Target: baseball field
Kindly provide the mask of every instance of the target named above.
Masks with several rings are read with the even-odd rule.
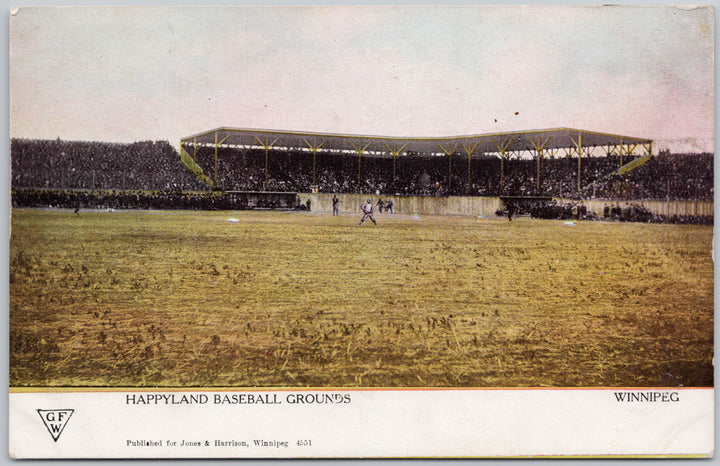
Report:
[[[713,294],[712,227],[700,226],[577,221],[574,226],[550,220],[392,215],[377,215],[378,227],[369,222],[358,227],[359,214],[330,215],[305,212],[92,211],[13,209],[11,222],[10,263],[10,386],[17,387],[632,387],[713,385]]]

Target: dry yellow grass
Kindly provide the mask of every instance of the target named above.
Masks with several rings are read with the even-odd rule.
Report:
[[[334,217],[309,213],[251,212],[84,212],[77,218],[71,211],[13,210],[10,255],[10,386],[58,386],[395,387],[490,387],[707,386],[713,384],[713,270],[710,227],[580,222],[571,229],[558,221],[423,217],[378,215],[379,227],[367,223],[357,228],[358,215]]]

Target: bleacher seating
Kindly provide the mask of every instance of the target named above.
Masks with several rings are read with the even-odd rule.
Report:
[[[270,150],[267,154],[261,149],[218,148],[217,174],[213,147],[199,147],[192,154],[205,176],[223,190],[293,192],[309,192],[313,189],[330,192],[441,196],[447,195],[494,196],[549,196],[571,198],[690,200],[708,200],[713,198],[713,154],[663,154],[653,157],[643,166],[622,175],[607,176],[621,166],[620,156],[584,157],[582,161],[581,193],[578,192],[578,159],[573,157],[546,158],[541,161],[540,172],[541,183],[538,189],[536,160],[511,158],[505,161],[501,184],[501,162],[497,157],[476,157],[471,160],[469,178],[467,158],[459,154],[448,157],[406,153],[396,158],[393,178],[393,158],[368,155],[358,158],[356,154],[319,152],[315,159],[315,176],[313,180],[313,155],[310,151],[292,150]],[[208,186],[198,180],[181,160],[176,150],[167,141],[149,141],[126,144],[48,140],[12,139],[11,144],[12,188],[44,189],[167,190],[173,191],[207,190]],[[623,163],[631,161],[626,156]]]
[[[155,190],[203,190],[208,189],[194,177],[180,161],[177,151],[166,141],[147,141],[128,144],[96,142],[79,142],[75,141],[12,139],[11,144],[11,187],[16,188]]]
[[[713,198],[713,154],[662,155],[653,157],[643,166],[621,176],[608,177],[611,173],[634,158],[615,155],[600,157],[583,157],[580,184],[584,190],[578,193],[578,161],[576,157],[545,158],[541,161],[539,190],[537,180],[537,161],[532,159],[507,159],[504,164],[504,182],[501,183],[501,164],[497,157],[471,158],[469,186],[467,158],[456,154],[450,164],[447,157],[415,155],[398,157],[395,162],[395,176],[393,180],[393,158],[387,157],[359,156],[345,153],[318,153],[316,163],[315,184],[320,192],[372,193],[405,195],[550,196],[571,198],[614,197],[642,199],[705,200]],[[218,153],[218,187],[229,190],[275,190],[309,192],[313,185],[313,161],[310,152],[269,150],[268,155],[267,183],[265,183],[265,151],[221,148]],[[196,159],[207,175],[214,178],[214,148],[199,148]]]

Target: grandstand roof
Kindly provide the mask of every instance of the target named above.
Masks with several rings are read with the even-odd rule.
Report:
[[[181,145],[186,146],[198,145],[203,146],[241,146],[267,149],[276,148],[287,148],[322,151],[344,151],[373,154],[378,156],[404,153],[435,154],[446,154],[459,153],[465,155],[480,155],[486,153],[499,153],[521,151],[534,151],[556,149],[574,149],[592,147],[644,146],[651,152],[652,140],[643,138],[568,128],[563,128],[444,137],[396,137],[380,136],[251,129],[221,127],[186,137],[181,139]]]

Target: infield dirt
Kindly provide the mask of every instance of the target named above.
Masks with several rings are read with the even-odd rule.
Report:
[[[377,215],[378,227],[368,222],[358,228],[359,216],[280,212],[83,211],[13,209],[10,254],[10,386],[161,387],[558,387],[713,386],[713,296],[712,227],[579,221],[571,228],[559,221]]]

